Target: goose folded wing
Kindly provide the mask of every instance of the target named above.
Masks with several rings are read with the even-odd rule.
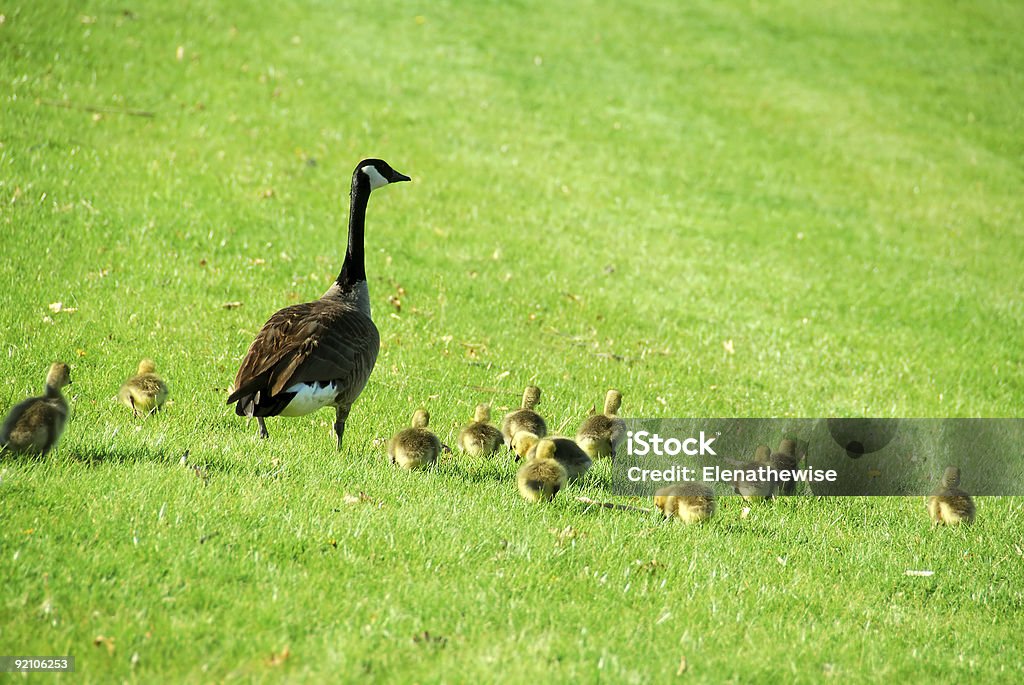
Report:
[[[287,308],[276,313],[261,330],[252,344],[236,378],[234,391],[228,398],[229,404],[251,393],[263,390],[273,397],[295,383],[340,380],[344,382],[357,377],[364,369],[367,376],[375,360],[379,342],[377,330],[369,318],[352,310],[316,307],[317,302]]]
[[[373,322],[361,313],[350,311],[345,315],[335,318],[320,328],[303,350],[302,359],[297,355],[281,369],[281,380],[276,381],[273,387],[274,393],[295,383],[338,382],[341,388],[351,390],[358,394],[367,380],[376,360],[379,349],[379,334]]]

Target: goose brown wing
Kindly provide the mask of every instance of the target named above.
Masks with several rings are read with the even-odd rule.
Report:
[[[379,350],[380,340],[378,330],[370,318],[358,310],[345,308],[318,331],[315,343],[302,361],[294,365],[287,380],[282,383],[281,390],[293,383],[309,383],[321,381],[339,381],[339,392],[346,401],[352,401],[358,396],[372,372]]]
[[[359,390],[371,372],[379,347],[379,334],[370,318],[349,306],[323,300],[287,307],[275,313],[260,331],[250,347],[235,379],[235,389],[228,399],[229,404],[257,391],[264,391],[273,397],[294,383],[341,380],[346,386],[358,382]]]

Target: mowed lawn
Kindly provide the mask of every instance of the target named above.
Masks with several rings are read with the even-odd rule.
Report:
[[[411,682],[777,682],[1018,681],[1024,663],[1024,504],[1017,498],[984,498],[970,530],[931,529],[921,498],[791,498],[751,509],[728,497],[707,526],[663,525],[654,514],[587,508],[576,495],[611,500],[607,465],[547,506],[530,506],[515,494],[513,462],[448,455],[429,473],[401,473],[387,465],[382,443],[424,405],[448,445],[478,402],[491,402],[497,419],[532,382],[545,391],[540,409],[556,431],[571,434],[609,386],[622,390],[624,416],[829,416],[1016,417],[1024,404],[1024,168],[1024,7],[1014,2],[475,2],[469,3],[17,2],[0,6],[0,413],[41,388],[49,362],[72,364],[71,420],[59,448],[45,460],[3,458],[0,471],[0,654],[75,655],[77,673],[32,679],[84,682],[406,681]],[[367,216],[367,273],[383,349],[337,453],[329,413],[268,421],[269,442],[224,404],[240,360],[259,327],[278,308],[319,296],[338,272],[344,252],[349,177],[358,159],[379,156],[415,180],[373,193]],[[151,357],[172,387],[165,412],[137,421],[114,397],[141,357]]]

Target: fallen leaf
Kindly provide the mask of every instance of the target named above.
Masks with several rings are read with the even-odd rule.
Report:
[[[679,676],[686,672],[688,666],[686,657],[685,655],[681,657],[678,668],[677,667],[676,675]]]
[[[267,664],[274,667],[279,666],[289,659],[290,655],[290,647],[286,645],[280,653],[272,653],[270,657],[267,661]]]
[[[238,308],[243,306],[243,303],[239,301],[230,301],[232,302],[227,302],[222,305],[222,308],[230,310],[233,309]]]
[[[723,341],[723,347],[728,354],[734,354],[735,350],[734,349],[734,344],[732,339]]]
[[[906,570],[904,574],[908,576],[923,577],[928,577],[934,575],[934,571],[930,570]]]
[[[116,649],[115,638],[102,635],[98,635],[93,641],[94,646],[98,647],[105,646],[109,655],[113,655]]]

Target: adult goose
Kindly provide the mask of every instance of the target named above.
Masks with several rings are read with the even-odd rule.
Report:
[[[335,430],[339,450],[342,445],[345,424],[353,404],[367,383],[379,351],[379,334],[372,320],[364,259],[364,227],[366,207],[371,192],[388,184],[411,180],[380,159],[365,159],[356,166],[352,176],[347,250],[341,270],[334,284],[316,301],[286,307],[275,313],[255,337],[235,378],[234,390],[227,399],[228,404],[236,403],[235,410],[238,415],[257,418],[260,438],[269,437],[264,417],[275,416],[302,416],[329,406],[336,410]]]

